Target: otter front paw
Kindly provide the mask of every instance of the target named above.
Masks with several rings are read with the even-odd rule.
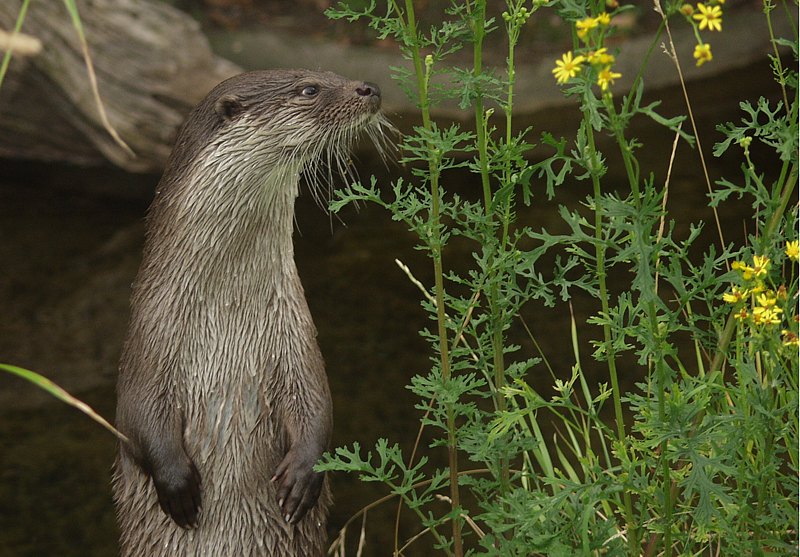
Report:
[[[174,520],[177,525],[185,529],[196,528],[201,501],[200,475],[192,461],[188,457],[178,463],[173,462],[153,469],[152,477],[160,505],[163,511]]]
[[[312,469],[317,459],[309,455],[292,449],[286,455],[278,467],[271,481],[278,482],[277,496],[279,505],[287,522],[294,524],[300,521],[305,515],[316,503],[322,489],[324,474],[316,472]]]

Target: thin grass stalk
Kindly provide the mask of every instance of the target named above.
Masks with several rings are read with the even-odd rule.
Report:
[[[109,119],[100,95],[99,88],[94,67],[90,53],[82,22],[80,18],[75,0],[64,0],[64,3],[70,15],[74,27],[78,35],[79,40],[87,71],[91,90],[96,104],[102,125],[107,132],[118,145],[131,157],[137,156],[133,151],[121,137],[111,123]]]
[[[19,33],[25,19],[30,0],[24,0],[17,17],[14,28],[10,37],[8,49],[6,51],[0,64],[0,86],[2,86],[3,81],[10,63],[13,53],[15,40]]]
[[[685,103],[687,110],[687,114],[692,127],[692,133],[696,143],[696,147],[709,194],[713,193],[711,182],[692,108],[680,63],[677,54],[671,33],[668,20],[660,5],[659,0],[654,0],[655,11],[661,16],[663,25],[667,35],[670,49],[668,54],[675,65]],[[720,248],[724,249],[726,245],[717,208],[713,206],[712,210],[718,235],[720,242]]]
[[[37,386],[51,395],[65,403],[77,409],[85,414],[90,418],[116,436],[121,443],[126,444],[130,442],[128,438],[114,427],[86,403],[76,398],[57,384],[45,377],[35,372],[15,365],[0,363],[0,371],[4,371],[22,378]]]

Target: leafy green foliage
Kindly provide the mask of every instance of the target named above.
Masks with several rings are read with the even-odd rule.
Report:
[[[434,264],[436,283],[421,304],[436,326],[422,331],[433,353],[431,371],[412,378],[409,388],[419,399],[420,423],[433,437],[430,447],[447,449],[450,468],[434,469],[381,439],[364,458],[358,445],[328,455],[319,470],[353,472],[366,481],[382,482],[414,512],[446,554],[531,555],[781,554],[798,547],[794,505],[798,496],[796,249],[797,207],[791,204],[798,175],[796,90],[791,105],[742,102],[742,123],[719,126],[725,137],[713,150],[719,157],[738,144],[745,154],[741,181],[724,177],[710,196],[709,206],[722,208],[732,196],[752,198],[753,216],[749,244],[716,244],[711,227],[698,223],[679,235],[669,214],[664,177],[641,176],[636,152],[646,146],[627,134],[633,118],[647,117],[695,146],[696,138],[684,129],[685,118],[660,116],[657,101],[643,106],[644,81],[638,76],[628,94],[616,100],[598,77],[604,68],[596,64],[582,72],[562,64],[565,94],[578,101],[582,120],[573,138],[558,138],[544,130],[535,145],[529,130],[512,132],[514,45],[528,18],[539,9],[552,8],[569,24],[596,25],[597,48],[615,31],[600,20],[594,4],[577,0],[528,3],[509,0],[500,25],[486,15],[486,2],[451,2],[448,19],[423,29],[415,20],[412,3],[389,2],[381,13],[373,2],[362,12],[340,5],[331,17],[367,20],[380,37],[394,37],[414,69],[397,69],[395,78],[421,108],[423,124],[402,140],[403,162],[411,167],[411,179],[396,179],[390,187],[353,183],[337,192],[333,211],[358,201],[376,203],[411,230]],[[521,315],[532,307],[568,302],[580,290],[597,300],[597,311],[586,320],[602,333],[590,344],[594,357],[608,369],[608,383],[590,384],[581,362],[584,349],[572,327],[573,366],[555,375],[546,360],[527,356],[507,338]],[[569,181],[586,181],[593,189],[580,208],[559,207],[560,232],[518,223],[516,203],[532,204],[540,191],[549,199]],[[509,54],[505,77],[484,71],[480,63],[481,42],[502,27],[508,35]],[[458,100],[462,109],[474,108],[475,132],[432,120],[429,108],[445,98]],[[473,172],[483,186],[483,200],[467,200],[447,190],[447,180],[454,170]],[[599,132],[614,138],[625,169],[626,188],[610,179],[607,159],[596,147]],[[471,267],[458,273],[443,266],[443,254],[454,237],[472,245]],[[617,363],[628,352],[642,382],[624,392],[617,377]],[[757,170],[748,153],[754,139],[773,152],[772,173]],[[474,67],[448,67],[451,54],[472,47]],[[433,501],[448,489],[450,512],[435,516]],[[796,72],[778,66],[781,87],[796,88]],[[506,130],[498,131],[489,121],[495,108],[506,116]],[[470,506],[458,501],[460,489],[470,492]],[[535,147],[546,153],[537,163],[530,159]],[[459,455],[469,463],[472,469],[457,469]],[[665,12],[677,15],[680,3],[672,3]],[[575,42],[589,40],[576,28]],[[545,366],[553,382],[543,381]],[[647,56],[661,40],[658,33]]]

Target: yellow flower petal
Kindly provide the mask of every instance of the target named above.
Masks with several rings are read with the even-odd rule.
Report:
[[[760,277],[766,274],[770,264],[770,260],[767,256],[763,256],[753,255],[753,265],[752,272],[756,277]]]
[[[785,253],[790,259],[794,261],[798,261],[798,257],[800,254],[800,241],[796,240],[794,241],[786,242]]]
[[[598,25],[597,19],[593,18],[586,18],[577,22],[576,21],[576,26],[577,34],[580,39],[585,40],[591,30],[596,28]]]
[[[698,67],[702,65],[706,62],[710,62],[713,58],[709,44],[699,44],[695,46],[693,57],[697,60],[696,64]]]
[[[741,302],[747,295],[747,291],[740,290],[738,286],[733,286],[730,293],[723,293],[723,299],[724,301],[731,304],[735,304]]]
[[[589,54],[586,58],[590,64],[594,65],[607,66],[611,65],[615,60],[615,56],[607,53],[607,48],[603,47]]]
[[[755,307],[752,312],[753,321],[755,324],[772,325],[778,324],[781,322],[780,317],[782,310],[776,307]]]
[[[699,22],[699,27],[701,31],[707,28],[711,31],[722,31],[722,11],[720,6],[707,6],[702,3],[698,3],[697,6],[699,13],[695,13],[692,17]]]
[[[611,19],[609,14],[605,12],[603,12],[596,18],[595,18],[598,24],[601,25],[606,26],[610,24]]]
[[[556,61],[556,66],[552,71],[556,79],[559,84],[564,84],[571,78],[576,76],[581,70],[581,65],[585,59],[583,56],[574,57],[571,51],[564,54],[561,59]]]
[[[783,343],[784,346],[792,346],[796,347],[800,346],[800,340],[797,335],[785,329],[781,331]]]
[[[611,83],[613,85],[614,80],[622,76],[621,74],[616,72],[612,72],[610,66],[609,66],[598,72],[597,83],[601,88],[601,90],[606,91]]]

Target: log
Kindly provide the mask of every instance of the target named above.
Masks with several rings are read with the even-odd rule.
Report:
[[[131,172],[158,172],[163,168],[178,128],[191,108],[217,83],[241,71],[236,65],[214,55],[198,23],[186,14],[158,0],[78,0],[77,4],[97,78],[98,86],[110,123],[134,152],[134,157],[114,140],[104,127],[90,84],[78,34],[63,3],[55,0],[34,0],[30,6],[21,31],[39,40],[43,47],[37,55],[14,57],[0,91],[0,157],[58,161],[84,165],[113,164]],[[11,32],[23,0],[1,0],[0,5],[0,29]]]

